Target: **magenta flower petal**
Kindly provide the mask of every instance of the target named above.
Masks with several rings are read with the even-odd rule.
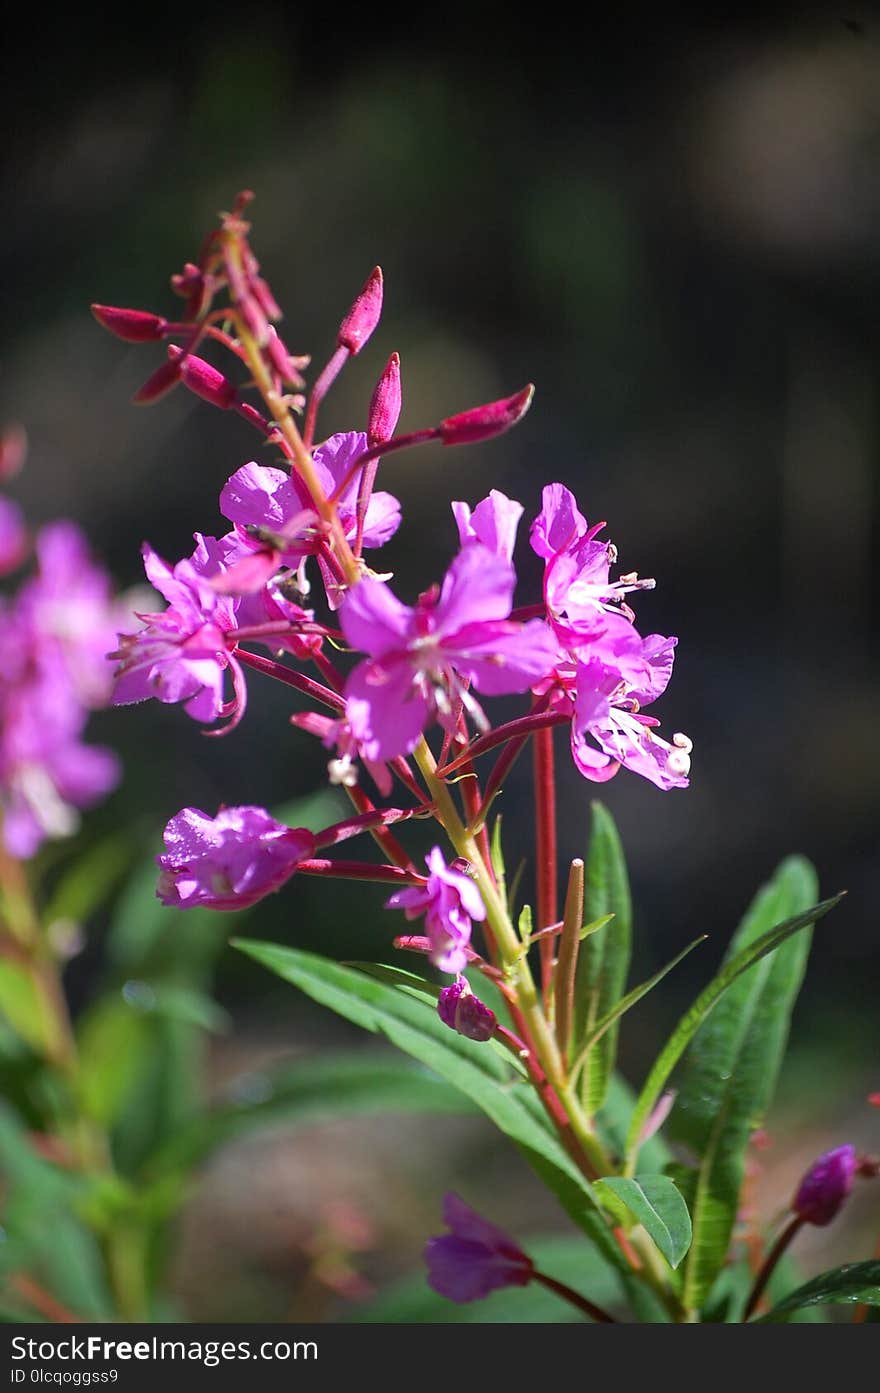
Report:
[[[453,561],[444,579],[435,613],[435,628],[437,633],[444,636],[452,635],[466,625],[506,619],[511,609],[516,577],[513,565],[502,557],[496,556],[480,545],[471,545],[464,548]]]
[[[167,905],[186,909],[198,905],[220,910],[233,910],[248,907],[282,886],[293,874],[301,861],[314,855],[315,839],[306,829],[291,829],[275,821],[264,809],[254,806],[223,807],[214,818],[196,808],[185,808],[168,822],[164,835],[166,851],[156,858],[161,871],[156,895]]]
[[[383,761],[411,752],[417,745],[430,716],[431,707],[428,698],[413,682],[412,670],[405,658],[393,658],[384,664],[368,661],[360,663],[350,675],[346,684],[346,713],[351,731],[366,761]]]
[[[501,492],[493,489],[472,511],[467,503],[458,501],[451,503],[462,547],[472,542],[477,542],[485,546],[492,553],[508,561],[512,560],[518,525],[524,510],[521,504],[509,498]]]
[[[478,886],[468,875],[447,865],[441,849],[435,846],[425,858],[429,873],[426,885],[395,892],[386,903],[386,908],[402,908],[409,920],[424,912],[426,933],[431,943],[430,960],[441,970],[458,975],[463,972],[467,962],[466,949],[470,941],[472,920],[483,921],[487,915]]]
[[[531,1260],[505,1232],[484,1220],[455,1194],[447,1194],[444,1201],[444,1219],[451,1230],[451,1234],[430,1238],[423,1253],[428,1269],[428,1283],[435,1291],[451,1300],[461,1303],[483,1298],[495,1290],[510,1286],[526,1286],[533,1276],[534,1268]]]

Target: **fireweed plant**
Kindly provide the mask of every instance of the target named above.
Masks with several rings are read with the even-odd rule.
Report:
[[[394,540],[402,521],[399,499],[377,487],[382,458],[431,441],[453,448],[499,436],[522,420],[533,388],[401,434],[401,362],[394,352],[378,377],[363,428],[321,438],[320,407],[346,362],[363,351],[380,320],[384,282],[375,269],[340,324],[330,359],[307,386],[308,357],[291,352],[277,328],[282,314],[252,252],[245,193],[171,283],[183,303],[179,316],[94,305],[97,322],[127,343],[166,345],[166,355],[135,395],[145,405],[180,387],[253,425],[270,463],[244,462],[223,487],[218,505],[230,527],[220,538],[196,532],[193,554],[173,564],[143,545],[146,577],[163,599],[109,644],[115,669],[114,703],[177,703],[212,736],[229,737],[245,716],[250,677],[282,683],[301,699],[290,723],[326,747],[328,780],[348,795],[353,815],[317,831],[288,825],[260,806],[184,807],[166,825],[156,893],[163,905],[190,910],[245,910],[298,876],[340,877],[372,884],[388,908],[389,940],[446,976],[445,986],[392,966],[340,964],[294,948],[238,939],[238,948],[343,1017],[389,1040],[424,1066],[424,1108],[432,1107],[430,1078],[455,1087],[517,1145],[581,1232],[582,1263],[572,1284],[564,1282],[454,1193],[443,1204],[447,1232],[426,1243],[427,1282],[442,1297],[467,1303],[502,1288],[542,1285],[594,1322],[789,1319],[823,1304],[852,1303],[860,1320],[880,1304],[880,1260],[865,1258],[799,1286],[787,1250],[802,1226],[830,1224],[856,1181],[878,1168],[846,1142],[816,1161],[770,1232],[758,1232],[748,1204],[756,1134],[769,1105],[813,928],[840,897],[817,902],[814,872],[800,857],[787,860],[750,906],[718,972],[676,1026],[637,1094],[614,1070],[620,1020],[695,944],[647,981],[627,990],[632,913],[623,854],[612,818],[597,802],[586,856],[557,865],[554,730],[565,728],[569,757],[587,782],[605,783],[624,769],[655,784],[658,798],[688,789],[692,745],[685,734],[662,735],[653,708],[671,679],[676,638],[639,632],[633,605],[655,583],[619,566],[603,522],[589,521],[563,481],[548,482],[521,539],[543,562],[543,594],[519,601],[514,558],[525,507],[494,488],[483,500],[451,502],[459,544],[442,577],[427,576],[421,595],[401,597],[393,582]],[[533,765],[535,906],[515,910],[517,886],[504,867],[499,799],[515,760],[529,753]],[[5,773],[7,852],[28,856],[27,783]],[[423,862],[406,848],[408,822],[432,823],[431,849]],[[493,698],[520,696],[521,714],[498,722]],[[81,802],[76,787],[58,798]]]

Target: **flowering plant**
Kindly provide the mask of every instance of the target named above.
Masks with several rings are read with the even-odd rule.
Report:
[[[554,731],[566,727],[569,758],[586,781],[603,784],[625,769],[655,784],[658,796],[689,787],[692,744],[684,734],[663,737],[651,709],[671,680],[676,638],[639,632],[632,602],[655,582],[617,569],[617,550],[561,481],[544,486],[527,541],[543,565],[543,594],[520,602],[514,558],[524,506],[494,489],[483,500],[451,502],[459,546],[444,573],[408,602],[397,595],[389,563],[402,512],[399,500],[375,487],[382,457],[432,441],[452,448],[502,435],[529,410],[533,388],[399,434],[401,361],[393,352],[379,376],[362,429],[320,438],[320,407],[347,360],[363,350],[380,321],[384,282],[375,269],[339,326],[334,353],[307,388],[308,357],[290,351],[276,327],[282,315],[252,250],[245,193],[171,285],[184,302],[178,320],[140,310],[93,306],[98,323],[128,343],[168,345],[166,356],[135,395],[145,405],[180,387],[250,423],[273,462],[242,464],[220,492],[220,510],[231,527],[219,538],[196,532],[193,554],[171,566],[144,544],[145,574],[166,604],[141,613],[113,644],[114,703],[174,702],[213,736],[229,737],[245,716],[251,673],[284,684],[298,702],[290,723],[327,748],[327,778],[350,799],[353,815],[320,828],[290,826],[258,806],[184,807],[168,821],[157,887],[161,904],[190,912],[249,909],[295,876],[339,877],[384,887],[390,941],[451,981],[383,965],[343,964],[291,947],[238,938],[236,948],[346,1019],[387,1039],[469,1099],[518,1147],[579,1229],[603,1299],[586,1282],[564,1283],[456,1194],[445,1199],[448,1234],[428,1240],[428,1283],[444,1298],[467,1303],[501,1289],[540,1285],[594,1321],[781,1320],[825,1302],[880,1306],[880,1261],[860,1261],[799,1286],[782,1254],[803,1224],[829,1224],[855,1181],[878,1168],[847,1145],[820,1159],[801,1183],[779,1235],[744,1237],[739,1226],[747,1148],[770,1103],[813,927],[840,899],[817,900],[814,871],[800,857],[787,859],[750,906],[717,973],[681,1018],[637,1094],[616,1073],[617,1035],[623,1019],[701,938],[646,981],[627,989],[633,916],[623,851],[610,812],[594,802],[589,846],[564,869],[557,865]],[[517,879],[507,876],[497,804],[514,762],[528,749],[534,766],[535,905],[519,904]],[[406,823],[430,821],[433,846],[423,862],[406,848]],[[492,699],[519,696],[520,714],[498,720]],[[371,839],[376,855],[337,853],[340,843]],[[227,355],[223,370],[201,355],[212,349]]]

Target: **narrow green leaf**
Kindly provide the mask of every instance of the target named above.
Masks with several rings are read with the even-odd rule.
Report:
[[[72,864],[63,871],[42,915],[43,922],[49,927],[58,920],[70,920],[76,923],[82,923],[107,900],[130,864],[133,850],[131,833],[127,829],[107,837],[96,845],[76,854]]]
[[[500,813],[496,818],[491,832],[490,849],[491,862],[501,898],[506,902],[506,872],[501,835],[502,829],[502,816]]]
[[[813,924],[838,904],[843,894],[838,894],[772,929],[726,964],[699,996],[680,1020],[656,1061],[640,1094],[634,1110],[627,1139],[627,1169],[631,1172],[638,1154],[641,1132],[673,1069],[704,1020],[733,982],[792,935]]]
[[[737,1213],[749,1137],[762,1122],[771,1101],[787,1039],[790,1017],[804,975],[811,936],[808,928],[763,957],[753,970],[737,978],[699,1029],[688,1051],[669,1128],[672,1139],[683,1142],[699,1162],[688,1189],[694,1224],[694,1241],[684,1272],[684,1303],[690,1311],[702,1307],[725,1261]],[[814,869],[801,858],[788,858],[751,904],[727,951],[726,964],[733,962],[780,922],[809,911],[818,893]]]
[[[626,1135],[635,1103],[635,1093],[619,1073],[615,1072],[611,1077],[605,1101],[595,1120],[599,1136],[613,1157],[623,1155]],[[660,1134],[656,1133],[642,1146],[640,1154],[640,1169],[645,1173],[657,1173],[665,1171],[672,1159],[672,1153]]]
[[[613,913],[608,913],[588,923],[584,924],[580,931],[579,938],[580,942],[603,928],[615,917]]]
[[[845,1265],[822,1274],[790,1293],[767,1314],[760,1318],[760,1322],[775,1322],[783,1319],[791,1313],[811,1306],[833,1304],[863,1304],[875,1307],[880,1306],[880,1259]]]
[[[119,994],[99,1000],[82,1018],[77,1031],[80,1066],[78,1078],[81,1104],[86,1116],[108,1127],[115,1119],[129,1091],[146,1064],[151,1045],[151,1023],[142,1012],[129,1005]]]
[[[612,1177],[597,1181],[594,1186],[604,1200],[610,1197],[611,1204],[618,1202],[647,1232],[672,1268],[676,1268],[687,1253],[692,1237],[691,1219],[684,1199],[672,1180],[662,1175],[642,1175],[634,1178]]]
[[[464,1094],[421,1066],[400,1059],[363,1051],[329,1058],[309,1057],[284,1066],[242,1075],[231,1084],[228,1100],[181,1129],[148,1161],[150,1177],[193,1166],[219,1146],[241,1134],[268,1125],[300,1126],[327,1118],[381,1112],[417,1112],[464,1115],[474,1110]]]
[[[584,1063],[588,1052],[610,1026],[643,997],[669,973],[679,962],[709,936],[702,935],[693,941],[657,973],[633,989],[616,1004],[601,1020],[597,1021],[582,1048],[579,1056],[572,1066],[572,1077],[576,1078],[577,1074]]]
[[[364,1029],[384,1035],[390,1042],[424,1064],[471,1098],[500,1130],[514,1142],[573,1219],[590,1236],[607,1259],[622,1271],[627,1268],[592,1188],[568,1156],[550,1126],[536,1097],[492,1047],[465,1039],[449,1030],[426,1004],[378,979],[307,952],[271,944],[239,940],[233,945],[313,998]]]
[[[630,959],[632,924],[631,897],[623,851],[614,821],[602,804],[593,802],[591,833],[586,869],[584,918],[589,924],[609,914],[614,916],[600,932],[588,935],[581,944],[577,965],[572,1053],[577,1056],[598,1023],[611,1012],[624,992]],[[588,1055],[582,1070],[581,1089],[584,1105],[590,1116],[603,1104],[616,1057],[617,1043],[617,1022],[613,1021]]]
[[[45,996],[41,991],[34,971],[24,964],[10,958],[0,960],[0,1016],[5,1019],[17,1035],[41,1055],[53,1056],[61,1044],[57,1022]]]

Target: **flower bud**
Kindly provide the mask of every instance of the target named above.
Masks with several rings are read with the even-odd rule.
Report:
[[[460,976],[455,983],[441,990],[438,1000],[438,1013],[443,1023],[467,1038],[483,1042],[493,1037],[497,1022],[494,1012],[474,995],[466,979]]]
[[[154,372],[134,395],[132,399],[135,404],[148,405],[158,400],[179,383],[181,375],[181,370],[177,362],[172,360],[164,363]]]
[[[363,347],[374,331],[380,319],[383,300],[383,280],[381,268],[376,267],[371,274],[339,327],[337,338],[337,346],[346,348],[352,355],[356,355]]]
[[[191,354],[185,355],[180,348],[173,346],[168,350],[172,363],[179,364],[179,372],[182,381],[194,394],[211,404],[225,410],[235,405],[237,393],[234,383],[205,360]]]
[[[96,321],[111,333],[126,342],[133,343],[150,342],[160,340],[169,326],[167,320],[150,312],[92,304],[91,311]]]
[[[829,1151],[818,1158],[802,1178],[792,1203],[792,1210],[804,1221],[816,1226],[825,1226],[835,1218],[851,1189],[856,1169],[856,1159],[854,1147],[848,1144]]]
[[[274,369],[286,384],[298,387],[304,387],[304,380],[298,369],[298,362],[291,355],[276,329],[270,325],[267,333],[266,346],[267,354]]]
[[[386,443],[393,435],[400,416],[402,402],[399,355],[395,352],[391,356],[374,390],[370,404],[368,420],[368,442],[371,447]]]
[[[534,392],[534,386],[529,384],[518,393],[510,397],[474,408],[446,419],[440,423],[439,434],[444,445],[456,445],[478,442],[501,434],[520,421],[529,408]]]
[[[16,423],[3,428],[0,432],[0,480],[4,481],[10,479],[20,471],[24,464],[27,456],[28,446],[27,434],[23,426]]]

